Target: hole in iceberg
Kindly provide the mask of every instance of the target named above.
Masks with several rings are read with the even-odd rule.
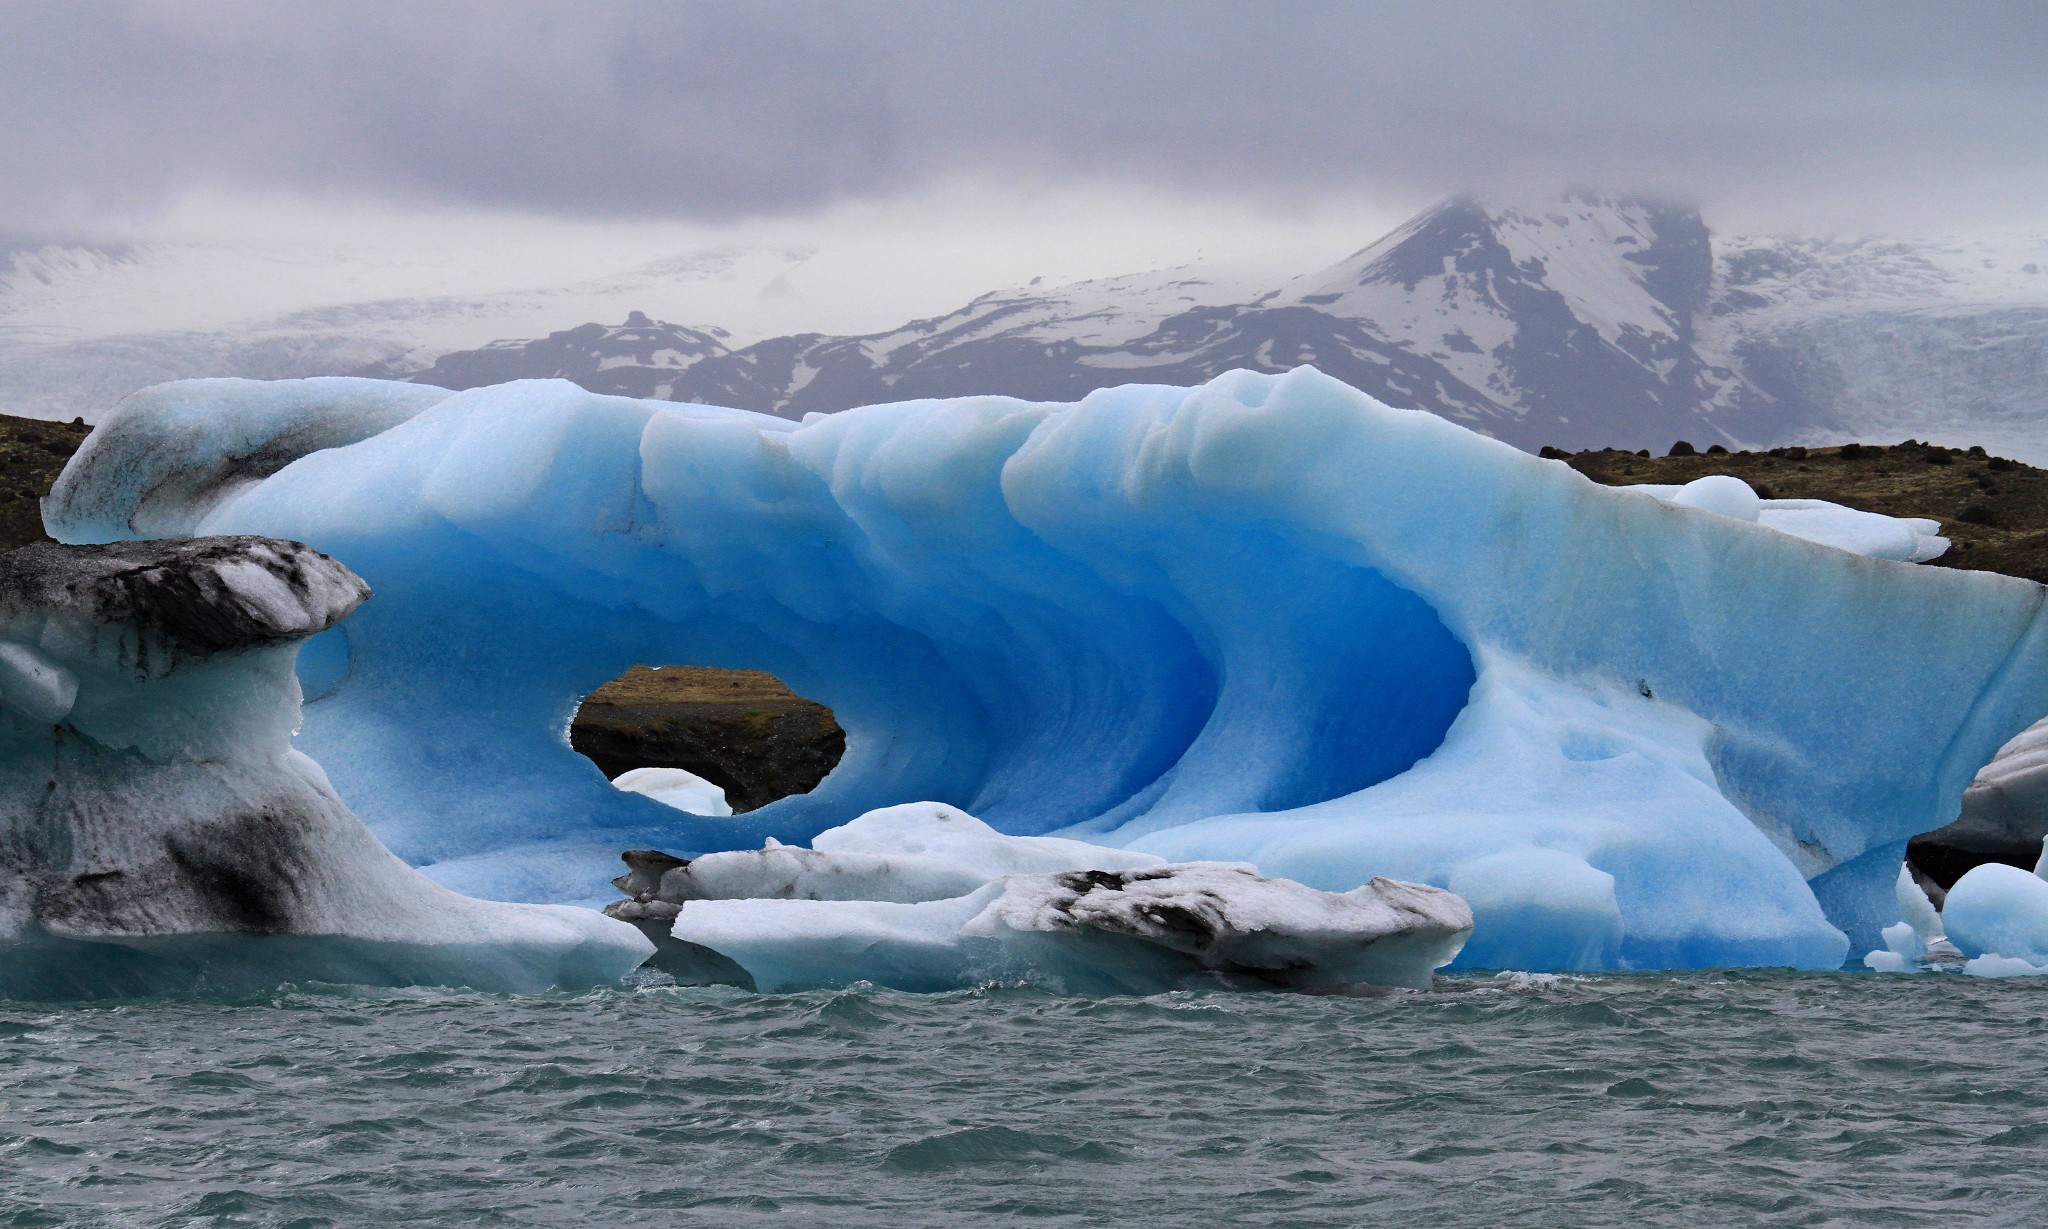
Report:
[[[795,693],[768,672],[688,666],[636,666],[590,693],[578,708],[570,732],[572,747],[618,784],[699,813],[710,813],[691,802],[721,794],[730,814],[750,811],[787,796],[810,792],[838,765],[846,740],[830,709]],[[694,786],[681,774],[689,774],[707,785]]]

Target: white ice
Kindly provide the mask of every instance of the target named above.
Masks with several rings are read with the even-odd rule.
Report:
[[[612,783],[616,788],[639,794],[680,810],[703,816],[729,816],[734,812],[722,788],[698,775],[679,768],[644,767],[630,770],[613,779]]]
[[[853,816],[911,799],[937,799],[1012,835],[1058,834],[1181,861],[1240,861],[1325,891],[1349,891],[1380,875],[1473,891],[1477,927],[1460,963],[1550,968],[1835,967],[1899,916],[1891,889],[1907,838],[1947,822],[1975,768],[2048,706],[2048,645],[2039,586],[2004,576],[1914,566],[1825,546],[1739,514],[1740,491],[1700,500],[1738,515],[1611,488],[1428,415],[1393,409],[1304,367],[1281,377],[1235,371],[1196,389],[1125,386],[1065,406],[992,397],[868,406],[798,424],[735,411],[594,396],[560,380],[452,394],[377,435],[307,454],[252,485],[187,497],[182,516],[204,531],[258,531],[310,542],[351,564],[378,593],[345,627],[308,645],[318,684],[300,739],[382,840],[439,881],[487,896],[597,901],[624,846],[698,853],[805,841]],[[697,817],[609,785],[563,737],[577,698],[637,662],[761,668],[831,708],[848,735],[844,761],[815,791],[736,816]],[[96,461],[97,435],[74,461],[47,514],[59,537],[125,536],[145,491]],[[311,395],[291,384],[206,388],[209,412],[262,426]],[[187,417],[147,408],[126,415],[126,456],[191,446]],[[1885,521],[1896,541],[1851,543],[1902,558],[1924,558],[1923,527]]]
[[[2048,868],[2048,847],[2034,872],[1999,863],[1984,863],[1965,873],[1950,889],[1942,910],[1942,920],[1954,945],[1971,958],[1967,971],[1988,977],[2048,973],[2048,879],[2043,879],[2043,870]]]
[[[962,896],[1008,874],[1078,870],[1124,870],[1161,866],[1165,861],[1156,856],[1060,838],[1006,836],[958,809],[935,803],[911,803],[873,811],[815,837],[808,849],[770,840],[762,849],[707,853],[662,876],[660,894],[666,900],[757,898],[923,902]]]
[[[1942,917],[1908,867],[1902,864],[1895,882],[1894,895],[1903,920],[1881,932],[1885,947],[1865,954],[1863,962],[1868,969],[1883,972],[1910,972],[1925,967],[1950,967],[1965,957],[1947,938]]]
[[[1849,508],[1826,501],[1809,499],[1762,499],[1744,480],[1730,475],[1710,475],[1682,485],[1641,484],[1624,488],[1645,493],[1665,501],[1761,525],[1800,538],[1868,557],[1920,563],[1944,555],[1950,543],[1940,535],[1940,523],[1933,519],[1894,517]]]
[[[1065,839],[1005,837],[952,807],[911,803],[867,815],[818,837],[812,850],[787,847],[707,855],[664,874],[653,898],[670,906],[673,937],[731,960],[763,991],[835,987],[861,980],[911,990],[960,989],[990,981],[1028,982],[1074,992],[1150,993],[1201,983],[1333,990],[1362,985],[1427,987],[1434,971],[1452,959],[1471,928],[1471,912],[1457,896],[1436,888],[1377,879],[1347,893],[1327,893],[1229,864],[1165,865],[1154,859]]]

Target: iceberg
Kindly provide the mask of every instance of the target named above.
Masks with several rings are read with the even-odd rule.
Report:
[[[712,853],[690,861],[643,850],[626,855],[631,872],[614,882],[633,899],[608,905],[607,914],[643,925],[663,949],[657,964],[693,981],[736,982],[764,991],[834,988],[861,981],[920,991],[964,988],[993,981],[1027,982],[1075,993],[1153,993],[1196,986],[1341,991],[1370,986],[1428,988],[1435,970],[1453,959],[1473,926],[1472,912],[1459,897],[1442,889],[1378,878],[1341,895],[1261,876],[1250,866],[1213,863],[1169,866],[1157,858],[1061,838],[1008,836],[951,807],[924,802],[879,810],[821,834],[804,850],[769,841],[761,850]]]
[[[290,541],[237,537],[92,546],[35,545],[0,556],[0,996],[69,997],[269,988],[286,981],[464,985],[509,991],[614,982],[653,950],[634,929],[579,908],[471,900],[432,882],[384,849],[336,796],[319,765],[290,745],[301,698],[292,665],[299,643],[334,626],[369,594],[363,582],[334,560]]]
[[[1349,893],[1379,876],[1469,893],[1476,925],[1458,964],[1546,969],[1782,965],[1824,969],[1880,944],[1906,840],[1952,820],[1965,784],[2000,744],[2048,710],[2048,653],[2040,585],[2002,576],[1922,567],[1804,539],[1730,489],[1706,506],[1613,489],[1424,413],[1392,409],[1307,367],[1276,376],[1234,371],[1195,389],[1128,385],[1063,405],[989,397],[865,406],[799,424],[740,411],[593,395],[561,381],[521,382],[388,406],[395,423],[351,442],[311,445],[264,477],[207,487],[166,482],[154,456],[200,464],[215,438],[267,439],[264,469],[302,445],[276,425],[324,395],[302,384],[166,386],[116,408],[73,461],[45,507],[52,534],[79,543],[173,532],[270,534],[306,542],[345,561],[378,589],[378,601],[306,646],[305,748],[381,840],[441,884],[500,899],[598,902],[620,848],[708,852],[804,843],[855,816],[915,799],[937,800],[1012,836],[1058,835],[1183,863],[1244,863],[1323,892]],[[737,816],[696,816],[610,785],[564,738],[577,699],[635,663],[760,668],[831,708],[848,735],[844,761],[817,789]],[[1891,526],[1915,544],[1860,542],[1879,554],[1923,558],[1925,526]],[[181,406],[203,394],[210,426],[202,440]],[[374,427],[351,392],[348,433]],[[868,902],[884,912],[944,902]]]
[[[1943,907],[1942,920],[1960,951],[1969,957],[1968,972],[1985,976],[2048,975],[2048,878],[2048,844],[2044,848],[2033,873],[2004,863],[1984,863],[1968,871],[1951,887]]]

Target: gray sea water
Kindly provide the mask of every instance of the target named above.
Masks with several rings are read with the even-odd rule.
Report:
[[[867,990],[775,996],[653,986],[575,996],[516,998],[445,992],[288,992],[242,1001],[0,1006],[0,1226],[704,1225],[1446,1226],[2031,1225],[2048,1218],[2048,984],[1963,978],[1715,974],[1577,979],[1454,977],[1430,991],[1364,999],[1215,993],[1085,1001],[1006,987],[931,997]]]

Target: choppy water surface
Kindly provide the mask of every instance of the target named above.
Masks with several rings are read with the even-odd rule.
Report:
[[[668,988],[525,1000],[450,993],[287,993],[252,1002],[0,1007],[0,1225],[951,1225],[1020,1222],[1061,1225],[2039,1225],[2048,1215],[2048,984],[1968,979],[1709,974],[1653,978],[1446,980],[1437,991],[1364,1000],[1219,994],[1081,1001],[1004,988],[938,997],[859,991],[782,996]]]

